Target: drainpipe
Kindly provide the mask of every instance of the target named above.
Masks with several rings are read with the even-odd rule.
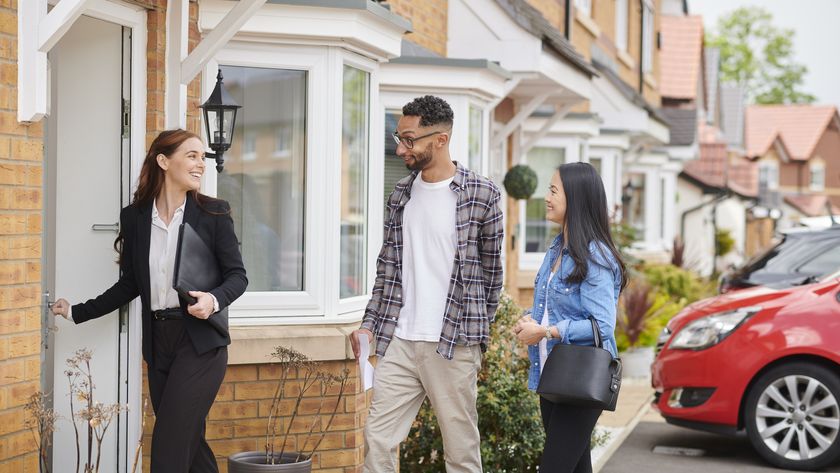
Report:
[[[572,14],[573,16],[571,0],[565,0],[565,16],[564,35],[567,40],[570,40],[572,25]]]
[[[644,25],[644,5],[643,0],[640,4],[640,41],[639,72],[639,92],[643,97],[644,91]]]

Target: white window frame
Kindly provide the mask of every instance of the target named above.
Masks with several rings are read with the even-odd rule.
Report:
[[[538,270],[542,263],[546,253],[544,252],[527,252],[525,247],[526,243],[527,220],[526,216],[527,204],[527,200],[520,200],[517,204],[519,208],[519,212],[520,218],[518,223],[517,236],[517,250],[519,254],[519,269],[524,270]],[[580,155],[581,145],[581,139],[573,137],[547,137],[540,140],[533,148],[555,148],[564,150],[564,163],[583,161]],[[523,153],[521,159],[523,164],[527,164],[527,153]],[[537,193],[541,190],[537,188]],[[541,191],[545,192],[545,188]]]
[[[615,44],[618,50],[626,52],[628,48],[629,26],[629,13],[628,0],[615,0],[616,23],[615,26]]]
[[[779,167],[778,162],[770,160],[763,160],[758,163],[759,175],[759,186],[762,182],[762,174],[765,174],[767,189],[773,191],[778,190],[779,186]]]
[[[822,163],[812,163],[809,167],[810,173],[809,182],[809,186],[810,190],[815,191],[822,192],[825,188],[825,173],[826,175],[825,165]],[[815,177],[819,177],[819,179],[815,180]]]
[[[346,323],[359,318],[369,298],[375,276],[375,261],[381,239],[382,218],[379,201],[374,198],[370,190],[381,186],[382,151],[373,141],[382,133],[382,118],[378,116],[378,83],[376,62],[337,47],[255,43],[232,41],[205,66],[203,81],[203,96],[208,96],[212,90],[218,65],[296,70],[306,71],[306,142],[304,222],[304,278],[302,291],[248,291],[230,306],[230,315],[234,325],[302,324]],[[340,175],[342,84],[344,64],[370,72],[368,196],[367,293],[339,301],[340,252]],[[217,195],[215,166],[207,166],[203,191],[210,195]]]
[[[654,14],[653,5],[647,0],[643,0],[642,5],[642,26],[643,30],[642,45],[642,69],[644,73],[651,73],[653,70],[653,49],[655,44],[654,37]]]
[[[588,17],[592,18],[592,6],[593,0],[575,0],[575,9],[579,11],[582,14]]]
[[[343,91],[343,66],[349,66],[369,73],[368,132],[367,200],[367,224],[366,271],[367,275],[366,292],[361,295],[340,299],[340,241],[341,229],[340,225],[341,179],[341,135],[343,114],[341,112],[343,97],[339,93],[338,112],[334,115],[337,122],[338,132],[334,134],[334,146],[338,153],[335,159],[327,159],[334,168],[330,175],[334,180],[331,189],[337,194],[334,199],[325,199],[329,202],[335,202],[331,209],[334,215],[328,220],[328,225],[333,224],[333,231],[327,231],[327,247],[334,250],[335,257],[331,258],[328,283],[330,287],[327,294],[328,312],[345,315],[364,310],[369,300],[375,280],[376,261],[381,243],[382,212],[378,189],[382,188],[382,161],[384,157],[384,149],[378,145],[384,129],[384,116],[380,116],[376,105],[379,89],[377,73],[378,67],[376,62],[349,52],[333,49],[333,53],[339,54],[340,63],[336,86],[338,91]],[[378,168],[379,172],[374,173],[372,168]],[[376,239],[373,234],[380,235]],[[374,247],[376,241],[381,242]]]
[[[490,144],[489,139],[489,135],[491,116],[491,111],[486,104],[470,98],[467,102],[466,110],[468,119],[467,128],[467,144],[466,151],[468,157],[469,151],[469,115],[470,109],[474,107],[480,111],[481,119],[480,141],[481,145],[479,164],[479,168],[471,170],[483,176],[489,176],[489,150]]]

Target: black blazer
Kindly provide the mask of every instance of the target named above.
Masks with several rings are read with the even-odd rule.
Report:
[[[139,295],[142,303],[142,335],[143,357],[150,366],[154,366],[152,345],[153,341],[150,302],[150,285],[149,261],[152,203],[141,206],[132,204],[122,209],[120,216],[120,232],[123,237],[120,267],[121,277],[113,286],[97,297],[72,307],[73,320],[78,324],[107,314],[130,302]],[[206,211],[198,206],[192,193],[188,191],[183,219],[193,227],[199,235],[214,252],[223,276],[221,285],[210,291],[218,300],[220,311],[210,317],[227,313],[229,305],[244,293],[248,283],[228,203],[222,200],[212,200],[204,204]],[[190,316],[187,312],[187,303],[181,299],[181,308],[186,315],[185,328],[198,354],[206,353],[212,349],[230,344],[230,336],[223,336],[206,321]]]

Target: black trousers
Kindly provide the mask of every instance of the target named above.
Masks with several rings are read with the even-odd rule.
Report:
[[[591,434],[602,410],[553,403],[540,397],[540,406],[546,437],[545,445],[540,467],[540,473],[592,473],[590,450]]]
[[[223,380],[227,364],[227,347],[220,347],[202,355],[197,354],[185,330],[182,320],[153,321],[153,341],[155,366],[148,369],[149,389],[153,408],[156,416],[151,447],[151,473],[218,473],[218,467],[213,453],[205,439],[205,421]]]

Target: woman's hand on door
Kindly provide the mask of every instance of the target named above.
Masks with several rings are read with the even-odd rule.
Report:
[[[70,304],[66,299],[60,298],[53,303],[50,307],[51,312],[56,316],[61,316],[66,319],[70,320]]]

